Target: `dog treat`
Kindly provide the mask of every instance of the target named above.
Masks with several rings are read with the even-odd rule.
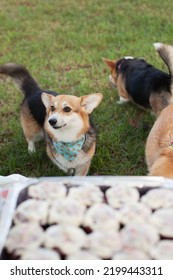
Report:
[[[46,201],[37,200],[33,199],[28,199],[20,204],[17,208],[15,212],[14,219],[13,219],[16,224],[18,223],[33,222],[37,222],[43,225],[47,223],[47,216],[49,205],[50,204]]]
[[[147,218],[151,215],[151,209],[146,206],[138,202],[134,202],[134,203],[121,206],[123,207],[119,209],[120,221],[123,224],[128,224],[132,222],[139,223],[144,223]]]
[[[60,259],[60,255],[58,253],[51,249],[39,247],[40,248],[28,249],[22,252],[20,259],[25,260],[58,260]]]
[[[109,188],[106,192],[106,197],[109,204],[114,208],[119,208],[124,204],[135,202],[139,200],[139,193],[137,190],[137,189],[123,185],[118,185],[115,187]]]
[[[146,253],[145,252],[140,250],[141,249],[131,248],[122,248],[121,251],[115,253],[112,258],[114,260],[149,260],[150,258],[150,256]]]
[[[102,181],[98,180],[64,179],[55,183],[55,181],[43,180],[37,184],[29,186],[22,190],[18,196],[16,209],[14,212],[12,224],[4,247],[1,254],[1,259],[46,260],[52,259],[61,260],[98,260],[102,259],[125,260],[173,259],[172,255],[173,239],[173,208],[172,203],[173,189],[165,187],[159,182],[148,179],[145,184],[139,180],[133,181],[115,181],[111,178],[106,178]],[[165,244],[160,241],[168,241],[168,245]],[[164,250],[168,251],[163,253]]]
[[[76,200],[81,202],[83,204],[87,206],[90,206],[96,203],[101,203],[103,200],[103,194],[98,186],[97,186],[93,184],[89,183],[81,187],[71,188],[69,191],[69,197],[70,197]]]
[[[90,228],[94,230],[102,229],[103,230],[113,230],[117,231],[119,228],[119,217],[116,211],[108,205],[104,204],[105,203],[100,203],[92,206],[88,209],[85,215],[83,225]]]
[[[157,260],[173,260],[173,242],[170,240],[162,240],[160,241],[159,241],[157,245],[153,246],[153,247],[150,251],[151,257]]]
[[[101,259],[92,252],[93,251],[84,250],[80,250],[78,251],[73,254],[70,255],[65,259],[70,260],[97,260]]]
[[[150,221],[152,224],[152,225],[156,227],[158,231],[162,236],[169,237],[173,237],[173,208],[168,208],[164,209],[160,209],[155,211],[152,215],[150,219]]]
[[[83,218],[85,210],[85,206],[79,203],[79,202],[69,198],[64,198],[63,200],[61,199],[53,201],[53,202],[50,209],[48,219],[48,224],[58,223],[63,223],[72,224],[78,226],[82,223]]]
[[[66,196],[67,190],[63,183],[61,182],[52,182],[44,181],[42,182],[37,184],[29,187],[28,194],[30,197],[40,199],[46,200],[48,199],[53,200],[58,198],[62,198]]]
[[[101,258],[107,259],[111,258],[114,253],[115,255],[115,252],[120,250],[122,246],[122,244],[120,236],[118,233],[112,230],[113,231],[103,231],[99,230],[91,233],[87,236],[87,248],[92,251]]]
[[[77,251],[85,245],[86,241],[86,236],[85,232],[81,229],[72,225],[62,224],[64,225],[55,225],[51,226],[46,230],[45,234],[45,238],[44,245],[49,248],[54,248],[59,249],[62,253],[67,254],[71,254]]]
[[[154,189],[149,191],[143,196],[142,196],[141,200],[144,204],[153,209],[156,209],[166,207],[173,207],[173,191],[169,189]]]
[[[151,246],[157,243],[159,239],[159,235],[157,231],[152,225],[146,224],[144,224],[132,223],[127,225],[121,230],[120,234],[122,239],[123,247],[134,248],[147,252],[150,247]]]
[[[8,252],[11,253],[15,252],[16,251],[17,253],[21,251],[26,248],[31,248],[29,249],[36,248],[42,244],[44,240],[44,232],[42,228],[36,223],[32,222],[33,223],[21,223],[12,227],[7,238],[7,240],[5,246]]]

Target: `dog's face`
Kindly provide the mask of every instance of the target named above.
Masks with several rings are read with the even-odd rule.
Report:
[[[92,94],[80,97],[69,95],[63,95],[53,96],[49,94],[42,93],[42,100],[46,108],[47,114],[45,122],[45,129],[50,136],[54,139],[58,141],[62,141],[67,142],[76,141],[83,134],[88,130],[90,125],[89,120],[89,116],[94,109],[99,105],[102,99],[103,95],[100,93]]]

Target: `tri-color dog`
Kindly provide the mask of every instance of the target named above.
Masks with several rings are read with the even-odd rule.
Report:
[[[21,105],[21,122],[24,134],[28,143],[28,151],[32,153],[35,151],[35,142],[43,137],[45,138],[47,153],[53,163],[66,173],[81,176],[87,175],[92,158],[95,154],[96,142],[96,132],[90,120],[90,115],[95,108],[99,105],[103,97],[101,93],[96,93],[80,97],[69,95],[58,95],[55,91],[42,90],[28,71],[24,66],[12,63],[8,63],[0,66],[0,74],[4,74],[10,76],[20,88],[24,94],[24,99]]]
[[[148,108],[152,110],[157,117],[164,108],[173,101],[173,46],[160,43],[155,43],[154,46],[158,52],[160,56],[167,66],[170,73],[170,75],[158,69],[151,65],[143,59],[141,59],[130,57],[125,57],[120,59],[114,60],[104,59],[104,61],[108,66],[110,70],[110,74],[109,78],[112,84],[117,87],[119,95],[119,103],[123,103],[131,100],[140,106],[144,108]]]

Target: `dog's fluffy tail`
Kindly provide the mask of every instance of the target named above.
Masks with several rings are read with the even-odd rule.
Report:
[[[173,96],[173,46],[161,43],[154,43],[154,46],[157,51],[162,59],[165,63],[167,66],[171,76],[171,82],[170,89]]]
[[[0,65],[0,74],[4,74],[10,76],[14,81],[20,89],[21,89],[25,96],[29,96],[39,91],[40,91],[40,87],[24,66],[18,64],[12,63],[8,63],[6,64]]]

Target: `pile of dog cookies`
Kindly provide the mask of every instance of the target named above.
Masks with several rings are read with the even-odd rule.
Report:
[[[158,260],[169,259],[173,259],[173,190],[170,188],[164,188],[160,186],[151,187],[147,186],[140,187],[135,183],[129,185],[127,182],[109,182],[102,184],[90,181],[86,182],[64,181],[51,181],[45,180],[29,186],[20,192],[12,223],[2,254],[2,259],[85,259],[115,259],[119,260],[124,259],[154,259]]]

